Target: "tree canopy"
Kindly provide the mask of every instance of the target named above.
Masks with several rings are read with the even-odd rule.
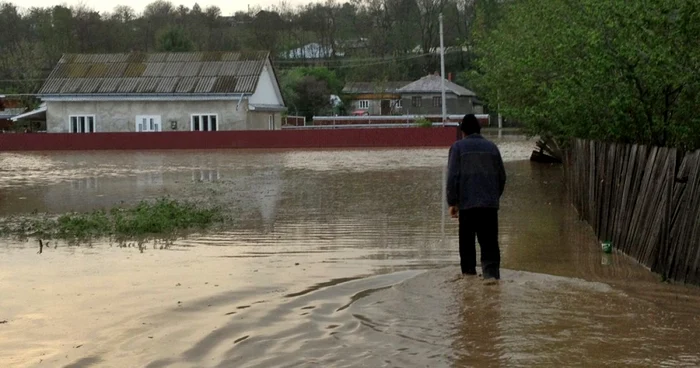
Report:
[[[0,34],[0,91],[14,90],[31,93],[36,91],[63,53],[112,53],[136,51],[271,51],[277,71],[319,65],[335,71],[342,80],[365,80],[382,79],[411,80],[439,70],[439,57],[434,48],[439,47],[438,28],[438,14],[443,11],[451,13],[445,20],[445,38],[447,46],[459,46],[468,38],[467,24],[472,23],[471,8],[476,0],[364,0],[313,2],[297,7],[285,5],[225,15],[215,6],[203,8],[194,2],[193,7],[177,6],[167,0],[157,0],[147,5],[140,14],[128,6],[119,5],[111,12],[98,12],[84,5],[23,8],[0,1],[0,20],[3,30]],[[329,53],[323,60],[311,60],[311,54],[293,58],[283,57],[293,50],[302,49],[313,42]],[[455,74],[465,68],[468,59],[465,52],[451,52],[448,56],[448,70]],[[24,65],[33,70],[17,71],[13,64]],[[34,81],[28,81],[22,74],[32,74]]]
[[[660,0],[649,2],[613,0],[543,1],[533,0],[510,1],[499,12],[499,21],[490,24],[477,22],[475,40],[477,61],[475,69],[466,72],[464,76],[490,103],[499,102],[504,114],[527,124],[533,134],[544,134],[561,138],[576,137],[613,141],[675,146],[685,148],[700,148],[700,120],[696,107],[700,101],[700,18],[700,3],[694,0]],[[480,20],[493,20],[494,13],[478,15]]]

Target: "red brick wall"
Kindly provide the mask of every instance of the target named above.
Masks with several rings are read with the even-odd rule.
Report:
[[[309,148],[397,147],[449,147],[455,140],[458,134],[455,127],[442,128],[429,128],[343,129],[328,130],[268,131],[179,132],[139,133],[103,133],[81,134],[35,133],[0,134],[0,151],[42,151],[65,150],[137,150],[160,149],[227,149],[231,148],[250,149]]]

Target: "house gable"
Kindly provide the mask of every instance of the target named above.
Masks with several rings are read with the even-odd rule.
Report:
[[[256,87],[255,91],[249,99],[250,104],[254,106],[267,106],[284,107],[284,103],[279,85],[271,64],[268,60],[262,70]]]

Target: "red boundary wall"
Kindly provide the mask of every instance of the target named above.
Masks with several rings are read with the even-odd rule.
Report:
[[[392,147],[449,147],[457,137],[456,127],[435,127],[429,128],[342,129],[326,130],[313,130],[241,131],[195,132],[114,133],[67,134],[61,133],[28,133],[0,134],[0,151],[48,151],[71,150],[148,150],[177,149],[252,149],[329,148]]]

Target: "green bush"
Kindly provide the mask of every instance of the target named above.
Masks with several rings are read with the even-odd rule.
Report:
[[[425,128],[431,128],[433,127],[433,123],[427,119],[425,118],[420,118],[415,121],[418,127]]]

